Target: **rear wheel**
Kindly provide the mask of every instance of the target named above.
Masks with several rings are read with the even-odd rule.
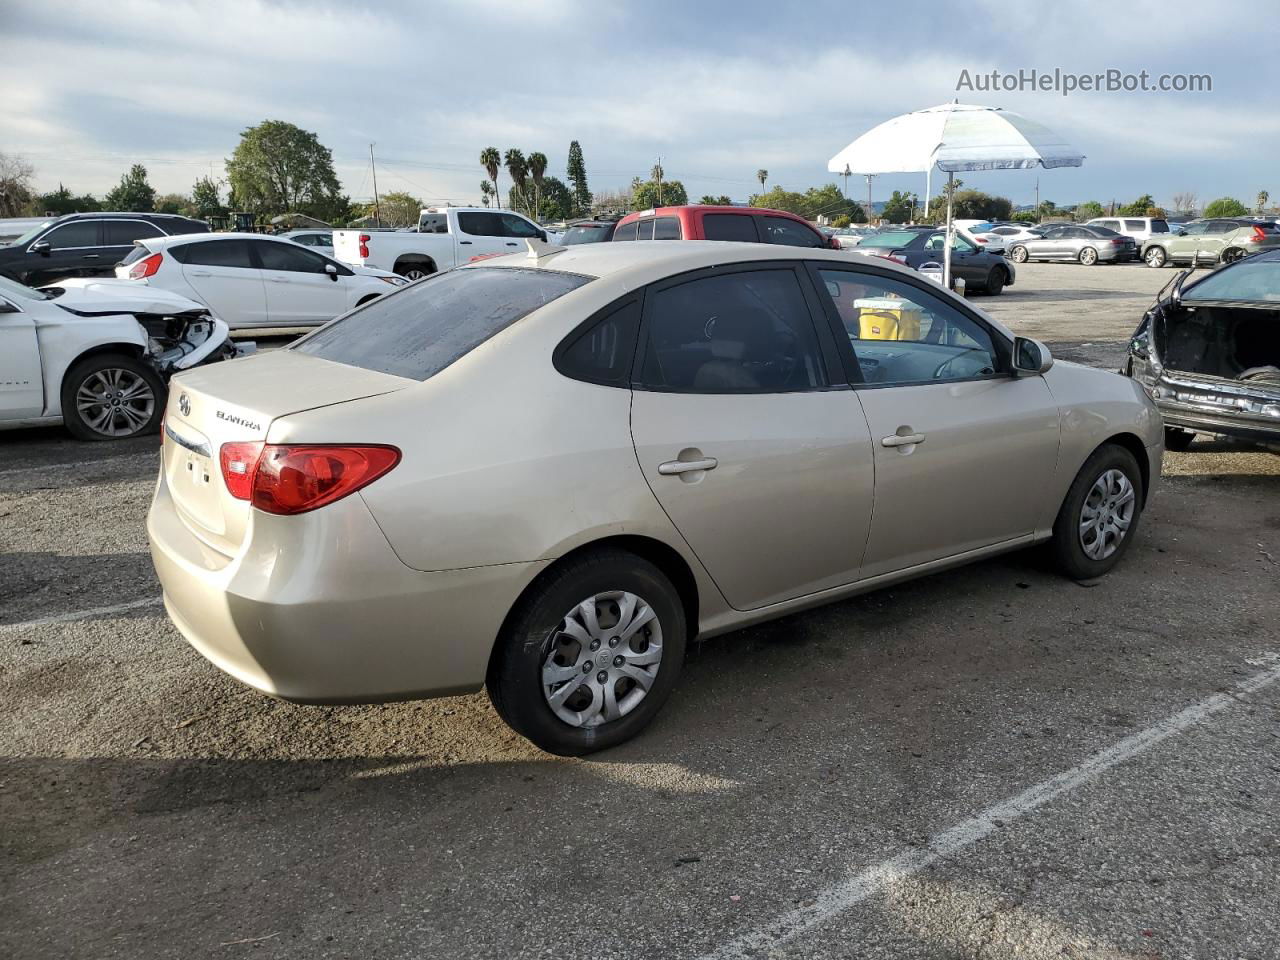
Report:
[[[512,728],[544,750],[561,755],[582,755],[617,745],[636,735],[652,720],[674,688],[682,666],[688,628],[679,594],[658,567],[635,555],[613,549],[590,552],[553,570],[520,601],[499,638],[485,683],[496,710]]]
[[[1161,268],[1165,266],[1167,262],[1167,255],[1164,249],[1158,246],[1152,246],[1145,252],[1144,257],[1147,266],[1153,268]]]
[[[1119,561],[1131,544],[1139,523],[1143,498],[1142,476],[1135,458],[1126,448],[1113,444],[1104,444],[1089,457],[1070,487],[1055,522],[1051,550],[1056,564],[1066,575],[1079,580],[1093,579],[1109,572]]]
[[[72,366],[64,379],[61,392],[62,412],[66,428],[81,440],[103,440],[122,439],[156,431],[162,416],[166,388],[158,373],[146,363],[124,354],[106,353],[85,358]]]
[[[1231,248],[1224,251],[1221,258],[1222,264],[1229,264],[1241,259],[1245,256],[1244,251],[1238,248]]]
[[[1164,431],[1164,444],[1166,449],[1177,452],[1182,452],[1188,450],[1195,437],[1194,433],[1175,428],[1166,427]]]
[[[1011,250],[1009,255],[1012,260],[1017,263],[1025,263],[1029,258],[1029,254],[1027,248],[1021,245],[1016,245]]]
[[[420,262],[409,262],[395,266],[395,272],[411,282],[422,280],[436,272],[434,266],[428,263]]]
[[[1001,294],[1006,282],[1006,271],[1001,267],[993,267],[990,271],[986,280],[985,289],[986,293],[991,296],[997,296]]]
[[[1090,266],[1095,265],[1098,261],[1098,253],[1096,249],[1092,247],[1086,247],[1080,251],[1078,258],[1079,262],[1083,265]]]

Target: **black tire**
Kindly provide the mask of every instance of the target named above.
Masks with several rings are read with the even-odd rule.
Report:
[[[985,286],[985,292],[991,296],[1000,296],[1006,282],[1007,275],[1003,267],[992,267],[988,275]]]
[[[1229,248],[1223,252],[1219,261],[1224,265],[1233,263],[1241,259],[1246,255],[1244,251],[1238,248]]]
[[[1082,265],[1089,266],[1095,265],[1099,262],[1098,257],[1098,252],[1095,248],[1087,246],[1080,251],[1077,259]]]
[[[396,265],[394,272],[412,282],[424,279],[436,272],[434,265],[423,262],[414,261]]]
[[[1015,245],[1010,251],[1010,259],[1019,264],[1027,262],[1029,258],[1029,253],[1026,247],[1021,245]]]
[[[669,579],[655,565],[636,555],[616,549],[592,550],[548,571],[517,604],[498,639],[486,681],[488,693],[500,717],[518,733],[549,753],[565,756],[579,756],[612,747],[634,737],[651,722],[676,685],[683,664],[688,628],[681,598]],[[609,591],[626,591],[641,597],[655,612],[662,639],[662,658],[650,690],[629,713],[596,726],[574,726],[559,717],[549,705],[542,683],[542,670],[567,613],[583,601]]]
[[[167,395],[166,385],[156,370],[146,362],[122,353],[102,353],[83,358],[72,365],[64,378],[61,390],[62,414],[66,428],[79,439],[90,441],[117,440],[157,432],[162,418]],[[90,406],[82,400],[82,390],[100,397],[99,402]],[[110,395],[113,380],[124,389],[115,391],[118,395]],[[136,387],[142,391],[131,396],[119,395]]]
[[[1140,469],[1133,455],[1124,447],[1108,442],[1095,450],[1082,467],[1067,493],[1054,524],[1052,541],[1049,546],[1055,564],[1065,575],[1077,580],[1090,580],[1106,574],[1117,564],[1131,546],[1139,526],[1145,493]],[[1079,529],[1082,510],[1096,482],[1109,470],[1119,470],[1128,480],[1135,494],[1133,509],[1128,528],[1112,554],[1103,558],[1095,559],[1086,554]]]
[[[1195,437],[1194,433],[1176,428],[1166,427],[1164,431],[1164,444],[1166,449],[1177,452],[1183,452],[1189,449]]]

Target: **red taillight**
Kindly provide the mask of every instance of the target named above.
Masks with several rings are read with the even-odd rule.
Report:
[[[249,500],[252,495],[255,471],[264,448],[264,442],[237,442],[223,444],[220,449],[220,462],[224,483],[229,493],[238,500]]]
[[[396,447],[368,445],[266,445],[257,463],[252,486],[252,506],[269,513],[287,515],[310,511],[334,502],[371,483],[392,469],[401,460],[401,453]]]
[[[362,258],[369,258],[369,249],[367,245],[370,239],[370,236],[366,234],[360,234],[359,239],[359,256]]]
[[[985,244],[988,242],[984,237],[976,236],[972,239],[974,239],[976,243],[981,244]]]
[[[828,246],[832,249],[836,249],[838,250],[843,249],[840,244],[838,239],[834,236],[828,237]]]
[[[159,270],[163,257],[161,253],[155,253],[133,264],[128,274],[128,279],[144,279],[153,275]]]
[[[876,256],[896,262],[900,264],[907,265],[908,263],[907,259],[903,256],[893,253],[885,253],[881,254],[874,254]]]
[[[1123,245],[1125,241],[1123,238],[1118,237],[1110,239],[1110,243],[1113,245]]]
[[[1253,242],[1257,242],[1261,243],[1267,241],[1267,235],[1265,230],[1260,226],[1255,224],[1253,227]]]

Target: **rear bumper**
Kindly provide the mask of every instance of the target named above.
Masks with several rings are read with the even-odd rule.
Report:
[[[1184,407],[1159,403],[1164,425],[1194,432],[1201,432],[1230,437],[1267,445],[1280,445],[1280,422],[1274,426],[1251,419],[1188,409]]]
[[[483,683],[492,646],[509,608],[544,563],[511,564],[432,573],[413,571],[398,560],[358,494],[301,517],[277,517],[255,511],[241,552],[231,559],[207,547],[184,525],[162,478],[147,519],[152,558],[164,592],[165,607],[176,627],[194,648],[222,670],[262,692],[288,700],[311,703],[358,703],[441,696],[477,690]]]

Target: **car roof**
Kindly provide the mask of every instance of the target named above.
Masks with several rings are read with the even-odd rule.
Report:
[[[770,208],[759,208],[755,207],[697,204],[685,204],[687,205],[663,206],[629,213],[618,222],[628,222],[646,217],[669,216],[677,216],[684,212],[722,213],[744,215],[779,215],[808,223],[804,218],[791,212]]]
[[[150,249],[156,249],[173,246],[230,239],[250,239],[289,243],[293,242],[281,235],[271,235],[252,233],[222,232],[224,233],[208,233],[186,234],[161,237],[145,238],[134,242],[145,245]]]

